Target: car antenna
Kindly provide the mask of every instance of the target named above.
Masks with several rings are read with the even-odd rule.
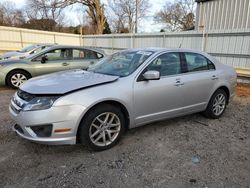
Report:
[[[182,46],[182,42],[183,44],[184,37],[182,37],[182,40],[179,46],[180,49]]]

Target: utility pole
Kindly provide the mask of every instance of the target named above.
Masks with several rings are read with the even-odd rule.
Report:
[[[135,33],[137,33],[138,27],[138,0],[136,0],[136,9],[135,22]]]

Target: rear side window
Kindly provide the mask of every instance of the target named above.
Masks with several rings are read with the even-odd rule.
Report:
[[[100,59],[104,57],[104,55],[100,53],[97,53],[98,60],[99,59]]]
[[[98,59],[97,54],[96,52],[89,50],[85,50],[85,58],[88,59]]]
[[[86,54],[84,50],[78,49],[73,49],[73,59],[85,59],[86,57],[86,55],[84,54]]]
[[[187,71],[190,72],[200,71],[207,70],[214,70],[215,68],[214,64],[205,57],[199,54],[193,53],[184,53],[187,65]]]
[[[103,55],[98,53],[97,52],[85,49],[73,49],[73,59],[99,59],[103,57]]]

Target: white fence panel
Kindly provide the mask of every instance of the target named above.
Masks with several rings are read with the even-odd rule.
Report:
[[[171,48],[190,48],[199,50],[203,50],[219,59],[223,63],[239,68],[250,68],[250,30],[240,30],[220,31],[211,31],[207,33],[204,33],[196,31],[185,32],[169,33],[162,33],[140,34],[124,34],[102,35],[87,35],[83,36],[83,45],[88,46],[98,47],[105,50],[107,54],[113,53],[120,50],[128,48],[160,47]]]
[[[81,45],[82,41],[80,35],[69,34],[65,34],[56,32],[51,32],[35,30],[26,29],[10,27],[6,27],[0,26],[0,51],[4,51],[17,50],[25,46],[36,43],[55,43],[69,45]]]
[[[241,68],[250,68],[250,30],[235,30],[211,31],[203,33],[195,31],[168,33],[165,32],[161,33],[139,34],[122,34],[100,35],[84,35],[83,38],[79,35],[33,30],[0,26],[0,51],[17,50],[32,43],[54,43],[70,45],[81,45],[93,47],[98,47],[104,49],[107,54],[110,54],[123,49],[130,48],[158,47],[173,48],[190,48],[199,50],[203,50],[219,59],[223,63]]]

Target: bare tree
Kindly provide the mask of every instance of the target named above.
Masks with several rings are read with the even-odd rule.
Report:
[[[135,31],[136,17],[136,12],[139,21],[142,18],[146,15],[149,8],[149,1],[147,0],[112,0],[109,5],[109,6],[111,10],[111,19],[114,24],[112,27],[117,32],[122,32],[120,31],[128,27],[128,31],[131,33]]]
[[[154,19],[156,22],[165,24],[167,30],[172,31],[189,30],[194,29],[195,15],[195,5],[196,5],[194,0],[177,0],[174,2],[166,2],[165,6],[160,11],[156,13]]]
[[[80,25],[78,27],[79,29],[79,33],[86,34],[94,34],[96,33],[95,29],[96,28],[92,26],[92,21],[90,17],[88,15],[86,11],[86,8],[88,7],[79,7],[77,10],[78,14],[77,15],[77,19]]]
[[[88,16],[91,20],[91,23],[92,25],[95,29],[95,34],[102,34],[105,27],[106,18],[104,12],[104,4],[99,1],[101,0],[58,0],[60,1],[58,6],[63,8],[77,3],[83,5],[87,7],[86,11]]]
[[[0,25],[11,26],[20,26],[24,24],[25,22],[25,18],[22,11],[16,8],[15,4],[12,2],[6,1],[2,3],[0,3]]]
[[[60,4],[60,0],[27,0],[26,8],[26,12],[27,16],[33,24],[39,24],[41,23],[46,24],[42,26],[40,26],[42,28],[46,28],[46,25],[48,26],[48,29],[45,30],[55,30],[55,28],[52,28],[56,26],[57,25],[59,27],[63,25],[65,20],[64,13],[63,14],[64,7],[60,7],[59,4]],[[39,25],[37,25],[38,29]]]

